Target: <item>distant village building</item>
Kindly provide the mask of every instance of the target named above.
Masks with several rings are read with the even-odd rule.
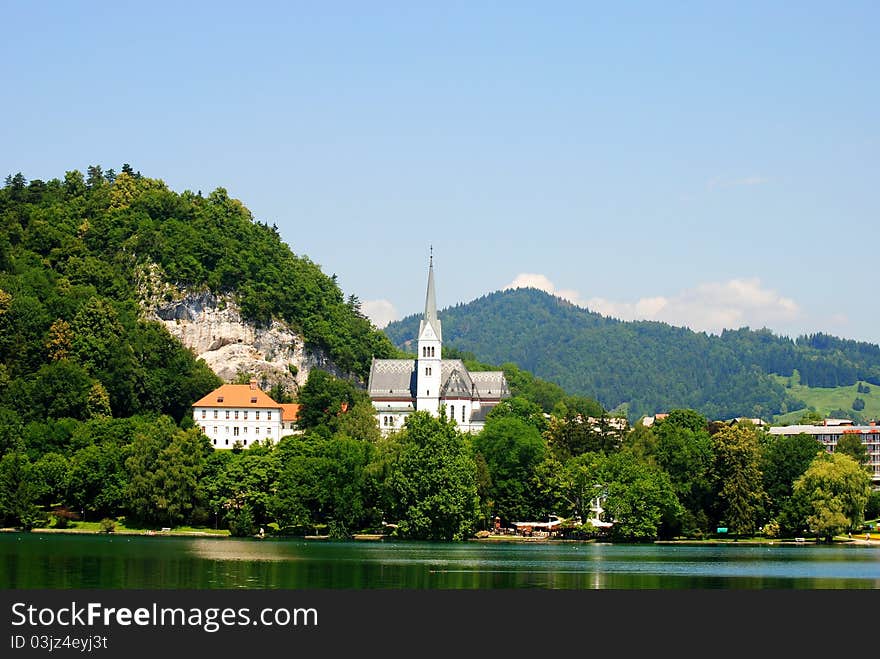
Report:
[[[834,452],[839,439],[846,434],[857,434],[867,449],[868,459],[867,466],[871,474],[873,487],[880,487],[880,428],[872,423],[868,425],[853,425],[851,420],[831,419],[826,419],[824,425],[808,425],[804,424],[774,427],[769,427],[769,434],[774,435],[794,435],[802,433],[813,436],[829,452]]]
[[[248,385],[224,384],[193,404],[193,418],[196,424],[209,439],[215,449],[231,449],[238,443],[244,448],[259,442],[277,443],[282,437],[296,433],[295,424],[299,406],[294,404],[278,404],[257,386],[256,380],[252,379]]]
[[[375,409],[380,429],[386,434],[402,427],[407,416],[415,411],[426,411],[436,417],[442,412],[464,432],[477,432],[483,429],[488,412],[503,399],[511,395],[504,373],[500,371],[469,371],[460,359],[442,359],[442,326],[437,314],[433,270],[433,258],[430,257],[425,309],[418,333],[418,350],[416,359],[373,359],[368,382],[368,392]]]

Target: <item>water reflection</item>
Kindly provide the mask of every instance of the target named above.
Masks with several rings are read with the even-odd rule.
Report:
[[[685,589],[880,589],[880,547],[697,546],[658,545],[434,543],[382,542],[339,542],[295,540],[76,535],[0,534],[0,588],[228,588],[295,589],[319,588],[374,589]]]

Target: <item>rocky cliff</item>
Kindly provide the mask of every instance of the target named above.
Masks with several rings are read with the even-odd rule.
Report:
[[[208,292],[191,292],[175,290],[173,296],[166,285],[164,297],[149,296],[142,303],[147,316],[163,323],[174,336],[206,362],[215,373],[225,381],[231,382],[245,374],[255,376],[265,390],[279,383],[294,396],[313,368],[328,371],[340,377],[345,377],[322,350],[306,345],[303,337],[284,324],[274,320],[268,327],[258,327],[242,318],[238,307],[231,295],[218,295]]]

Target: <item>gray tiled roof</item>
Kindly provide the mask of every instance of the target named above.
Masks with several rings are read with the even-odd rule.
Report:
[[[476,388],[476,392],[480,398],[505,398],[510,396],[510,391],[505,377],[503,371],[476,371],[469,374]]]
[[[408,359],[375,359],[372,363],[368,386],[368,393],[372,398],[391,397],[415,397],[416,388],[415,375],[416,360]]]

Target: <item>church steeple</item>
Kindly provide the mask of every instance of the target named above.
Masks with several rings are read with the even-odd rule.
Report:
[[[442,341],[441,323],[437,315],[437,311],[433,269],[433,248],[431,247],[429,262],[429,268],[424,315],[420,325],[419,335],[421,339],[426,323],[430,325],[438,341]]]
[[[441,323],[437,315],[433,268],[433,250],[431,249],[424,316],[421,320],[418,337],[417,384],[417,395],[416,408],[420,410],[426,410],[435,416],[439,414],[439,404],[441,381],[442,359],[442,344]]]

